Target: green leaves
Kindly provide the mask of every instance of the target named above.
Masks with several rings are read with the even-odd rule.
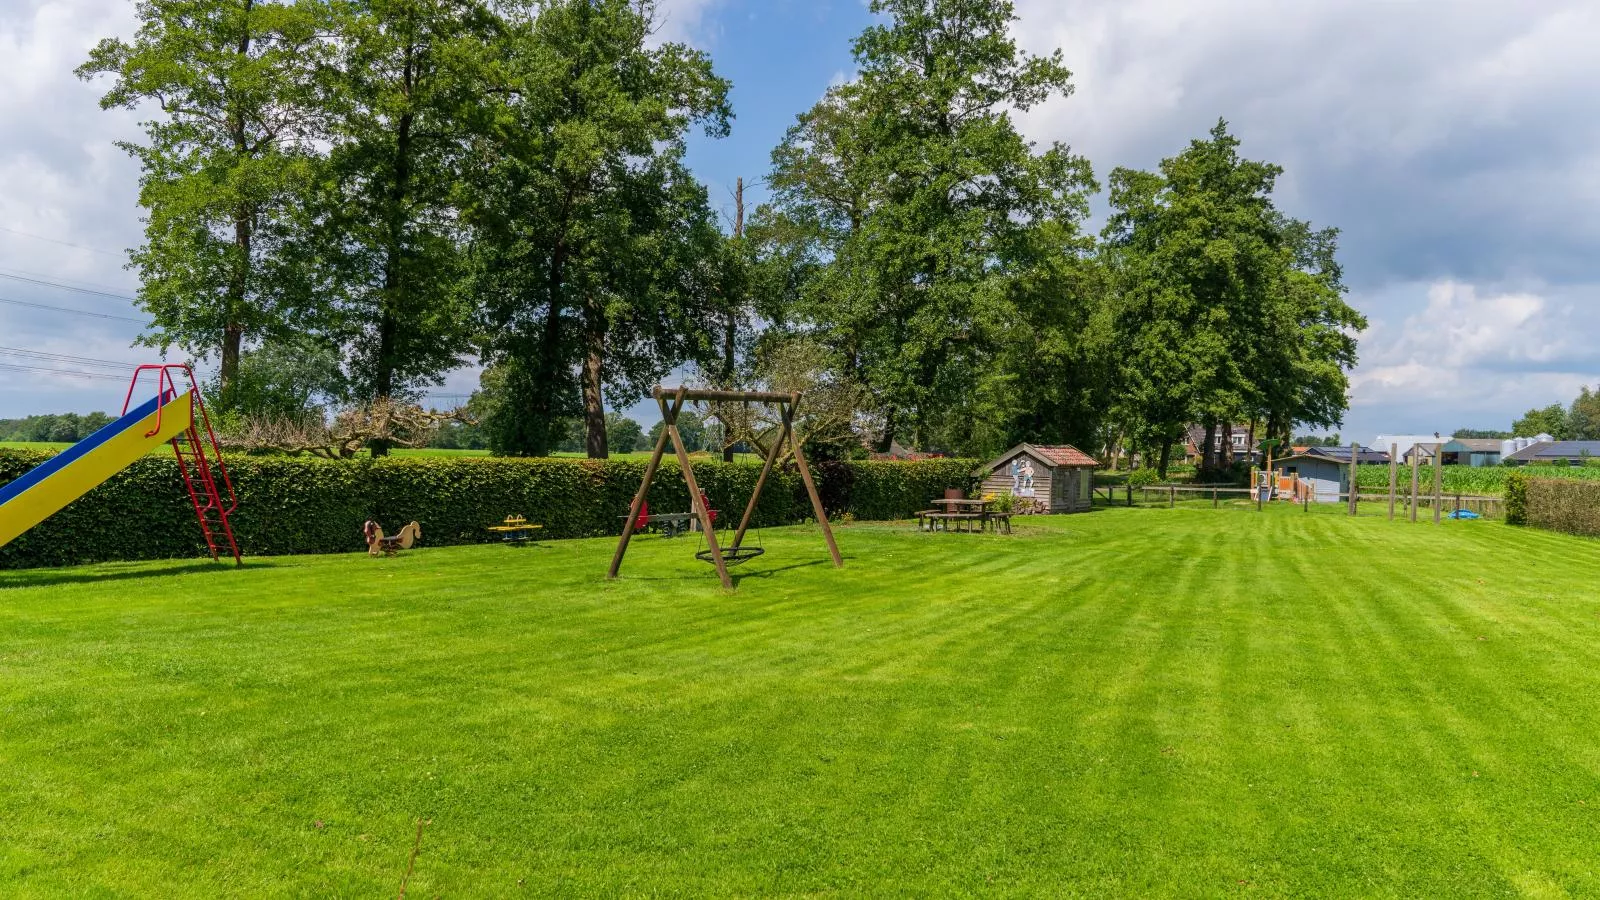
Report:
[[[629,405],[681,361],[705,355],[705,321],[719,283],[720,241],[704,190],[683,162],[686,130],[697,123],[714,136],[728,133],[728,82],[715,75],[707,55],[678,44],[650,47],[654,4],[612,0],[554,0],[505,33],[492,151],[473,178],[474,199],[465,218],[474,230],[473,284],[486,358],[505,370],[505,384],[521,401],[503,406],[499,431],[509,452],[539,454],[550,449],[559,431],[558,421],[577,410],[580,370],[591,449],[605,447],[603,400],[608,392],[613,405]]]
[[[109,38],[99,43],[76,73],[86,80],[107,74],[112,80],[101,106],[158,109],[161,117],[144,123],[146,143],[122,145],[142,165],[140,204],[147,210],[145,243],[129,255],[142,274],[138,302],[155,320],[143,342],[163,349],[175,345],[199,357],[219,354],[224,385],[235,376],[241,350],[246,340],[284,334],[309,303],[311,285],[297,236],[304,224],[299,214],[305,192],[314,177],[319,122],[311,103],[316,72],[327,56],[318,32],[319,6],[312,2],[269,0],[161,0],[138,5],[139,30],[131,41]]]
[[[1354,333],[1365,327],[1365,319],[1345,302],[1336,258],[1337,231],[1317,231],[1276,211],[1270,199],[1280,167],[1239,157],[1237,141],[1220,120],[1205,139],[1193,141],[1183,153],[1162,162],[1160,174],[1119,169],[1111,175],[1113,212],[1103,232],[1115,293],[1115,329],[1126,350],[1119,373],[1124,412],[1141,447],[1169,449],[1187,423],[1252,419],[1264,421],[1268,435],[1285,436],[1295,423],[1331,427],[1339,424],[1347,407],[1347,371],[1356,364]]]
[[[246,556],[362,552],[361,525],[370,517],[391,530],[413,519],[423,524],[426,547],[491,542],[498,539],[484,529],[516,513],[542,525],[541,538],[556,539],[617,535],[646,465],[636,461],[422,457],[340,460],[235,455],[227,463],[241,502],[231,524]],[[0,550],[0,568],[22,568],[117,560],[192,558],[205,555],[205,548],[173,460],[152,456],[142,460]],[[975,461],[945,459],[914,462],[833,462],[816,464],[814,472],[829,515],[853,514],[857,519],[895,519],[912,515],[948,487],[971,488]],[[695,473],[713,506],[731,518],[741,514],[761,469],[758,465],[695,461]],[[757,509],[756,525],[777,525],[806,521],[813,515],[798,473],[791,468],[773,472]],[[689,496],[675,461],[668,460],[656,478],[648,502],[659,512],[689,510]],[[18,477],[49,456],[38,452],[0,450],[0,485]]]
[[[1016,130],[1009,113],[1070,92],[1069,75],[1056,55],[1040,58],[1019,53],[1009,29],[1015,17],[1011,4],[979,0],[879,0],[872,8],[889,21],[866,29],[853,45],[860,77],[831,91],[793,127],[773,156],[773,203],[760,212],[754,233],[769,244],[765,256],[785,261],[794,287],[790,324],[824,334],[852,377],[872,388],[882,405],[884,447],[900,436],[924,446],[1001,444],[998,433],[968,428],[975,416],[992,421],[1010,416],[974,406],[984,384],[1005,376],[1007,350],[1037,334],[1021,325],[1034,320],[1033,308],[1078,303],[1079,297],[1044,291],[1068,259],[1089,249],[1077,234],[1094,183],[1087,163],[1058,144],[1039,154]]]

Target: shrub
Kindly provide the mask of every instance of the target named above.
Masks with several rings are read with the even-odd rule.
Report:
[[[1506,523],[1513,525],[1527,525],[1527,501],[1528,477],[1520,472],[1513,472],[1507,478],[1505,484],[1505,495]]]
[[[232,522],[242,550],[250,556],[345,552],[361,549],[361,524],[370,517],[392,530],[411,520],[421,521],[429,545],[484,543],[495,539],[485,528],[517,513],[543,525],[542,536],[555,539],[617,534],[647,464],[640,461],[439,457],[333,460],[306,458],[233,456],[228,464],[240,501]],[[140,461],[0,550],[0,568],[62,565],[102,561],[198,557],[206,552],[173,460],[154,456]],[[819,464],[813,470],[828,515],[868,520],[909,517],[948,487],[972,488],[974,461],[945,459],[913,462],[846,462]],[[761,471],[755,465],[698,461],[694,471],[712,506],[736,523]],[[791,466],[771,473],[756,511],[755,525],[780,525],[808,520],[814,515],[797,471]],[[663,462],[648,499],[653,511],[689,510],[688,492],[675,462]],[[34,451],[0,451],[0,485],[21,475],[50,455]]]
[[[1588,536],[1600,536],[1600,483],[1584,480],[1530,478],[1525,480],[1524,520],[1527,525],[1570,534]]]
[[[1128,475],[1125,482],[1129,487],[1145,487],[1160,483],[1161,479],[1157,470],[1153,468],[1141,468],[1131,471]]]

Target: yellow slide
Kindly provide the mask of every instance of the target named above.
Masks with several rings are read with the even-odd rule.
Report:
[[[155,397],[0,489],[0,547],[8,543],[191,426],[194,409],[193,395],[187,391],[174,395],[163,405]]]

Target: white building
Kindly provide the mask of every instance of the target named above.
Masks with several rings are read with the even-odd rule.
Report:
[[[1452,435],[1429,434],[1425,435],[1386,435],[1380,434],[1370,446],[1373,450],[1385,453],[1391,453],[1391,445],[1394,446],[1394,459],[1398,460],[1403,459],[1412,448],[1419,444],[1430,445],[1450,442],[1454,439]]]

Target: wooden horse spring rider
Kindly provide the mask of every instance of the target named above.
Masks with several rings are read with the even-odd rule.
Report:
[[[393,556],[402,550],[408,550],[412,548],[421,535],[419,522],[414,521],[403,527],[397,535],[385,536],[380,526],[375,521],[369,520],[365,524],[363,530],[370,556],[376,557],[380,555]]]

